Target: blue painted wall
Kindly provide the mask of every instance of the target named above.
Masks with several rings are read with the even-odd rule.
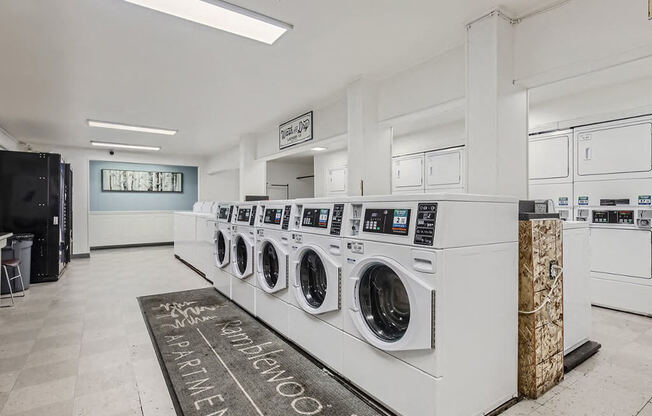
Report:
[[[90,211],[136,211],[159,210],[191,210],[193,205],[198,199],[198,167],[147,164],[125,163],[102,161],[90,161],[89,179],[90,189]],[[183,193],[154,193],[126,192],[102,192],[101,185],[101,169],[116,169],[125,170],[183,172]]]

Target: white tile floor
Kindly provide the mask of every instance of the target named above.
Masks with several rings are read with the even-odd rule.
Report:
[[[135,415],[164,416],[175,414],[150,340],[136,300],[136,296],[205,287],[209,284],[175,259],[170,247],[95,251],[91,260],[74,260],[60,282],[32,286],[27,298],[20,300],[15,308],[0,309],[0,416],[62,415],[109,416]],[[652,319],[593,308],[594,338],[604,345],[600,353],[569,374],[561,384],[536,401],[522,401],[504,414],[508,416],[534,415],[613,416],[652,416]]]

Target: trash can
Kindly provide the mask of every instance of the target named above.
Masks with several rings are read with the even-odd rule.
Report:
[[[2,260],[15,258],[20,260],[20,267],[23,279],[24,288],[28,289],[30,285],[31,261],[31,251],[35,234],[27,233],[15,234],[7,241],[7,247],[2,249]],[[0,293],[5,294],[9,293],[6,278],[3,271]],[[11,282],[13,292],[20,292],[22,288],[20,283],[17,279]],[[11,278],[16,273],[14,268],[8,267],[7,269]]]

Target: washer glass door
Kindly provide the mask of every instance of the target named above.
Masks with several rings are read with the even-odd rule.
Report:
[[[247,270],[248,258],[248,251],[246,242],[242,236],[238,236],[236,243],[236,262],[238,270],[241,274],[245,274]]]
[[[226,257],[226,253],[227,247],[226,242],[223,231],[218,231],[217,240],[216,242],[217,252],[218,261],[220,266],[224,264]]]
[[[272,290],[277,285],[279,277],[279,260],[276,248],[273,245],[270,241],[266,241],[263,246],[262,251],[262,268],[263,276],[268,287]]]
[[[318,308],[322,306],[326,297],[328,286],[328,278],[326,270],[320,256],[313,249],[308,249],[301,258],[299,269],[299,279],[301,290],[306,301],[312,308]]]
[[[410,300],[405,287],[397,273],[389,266],[377,263],[370,266],[365,270],[358,285],[358,291],[360,306],[360,312],[365,323],[375,336],[386,342],[395,342],[401,339],[407,331],[410,320]]]

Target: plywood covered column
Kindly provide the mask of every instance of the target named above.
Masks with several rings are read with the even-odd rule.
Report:
[[[377,87],[369,81],[364,79],[359,79],[349,85],[347,90],[348,122],[348,194],[352,196],[367,195],[384,195],[390,193],[391,169],[391,129],[380,127],[378,123],[378,94]]]
[[[513,84],[513,43],[514,29],[510,20],[501,11],[496,11],[468,25],[467,34],[467,104],[468,192],[476,194],[506,195],[527,199],[527,90],[516,88]]]

